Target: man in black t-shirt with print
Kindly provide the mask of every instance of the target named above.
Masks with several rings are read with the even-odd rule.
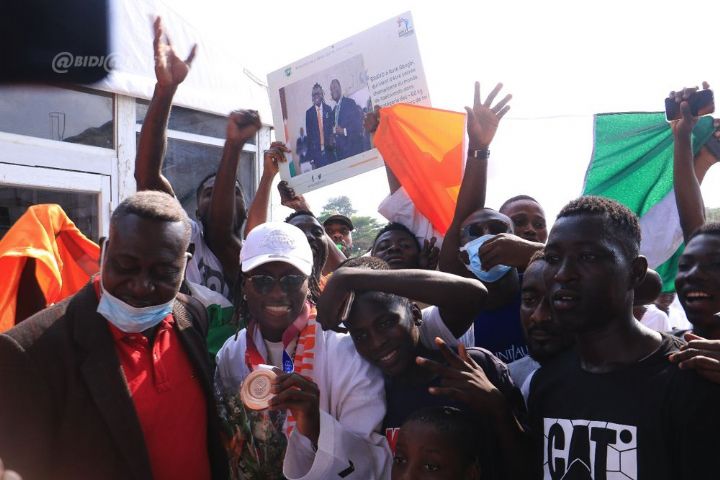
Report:
[[[636,216],[618,202],[598,197],[582,197],[569,203],[559,214],[545,249],[546,266],[544,276],[553,315],[576,338],[576,348],[543,365],[532,380],[529,400],[530,422],[536,439],[538,476],[547,479],[685,479],[716,478],[720,473],[717,432],[720,425],[720,386],[705,381],[693,371],[682,370],[666,360],[669,354],[678,350],[684,341],[647,329],[632,316],[633,290],[643,279],[647,268],[647,261],[639,255],[640,230]]]

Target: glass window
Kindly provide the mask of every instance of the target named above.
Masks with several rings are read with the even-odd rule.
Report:
[[[94,193],[82,193],[56,190],[20,187],[1,186],[0,191],[0,237],[1,239],[10,228],[27,209],[31,205],[52,203],[59,204],[81,232],[93,241],[98,242],[99,238],[98,195]]]
[[[226,137],[227,117],[211,114],[173,105],[171,112],[168,128],[172,130],[224,139]],[[136,120],[138,124],[142,124],[146,115],[148,106],[148,102],[143,100],[138,100],[136,108]],[[255,145],[256,141],[254,138],[247,143]]]
[[[48,86],[0,86],[0,131],[48,139],[114,149],[113,99],[111,95],[98,92],[91,93],[77,90]]]
[[[202,180],[207,176],[216,172],[219,166],[222,154],[222,147],[185,141],[169,138],[162,170],[163,175],[169,180],[177,197],[190,217],[194,219],[197,206],[196,190]],[[239,164],[237,177],[241,184],[247,209],[255,194],[255,176],[254,153],[242,152]]]

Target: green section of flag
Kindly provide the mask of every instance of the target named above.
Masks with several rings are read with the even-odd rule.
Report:
[[[207,344],[208,350],[214,360],[215,356],[228,338],[236,333],[237,327],[231,323],[234,311],[233,307],[222,307],[216,304],[212,304],[206,308],[208,316],[209,324],[207,340]]]
[[[586,174],[583,195],[597,195],[613,199],[625,205],[641,218],[655,205],[673,191],[673,136],[670,126],[665,120],[664,113],[655,113],[617,113],[599,114],[595,116],[593,155]],[[656,268],[663,281],[663,291],[673,291],[678,261],[685,245],[681,245],[671,258]],[[693,130],[693,146],[695,155],[713,133],[712,118],[703,116]],[[669,228],[666,224],[657,228]]]
[[[663,113],[612,113],[595,115],[594,149],[592,159],[586,175],[583,195],[598,195],[617,200],[629,208],[639,216],[643,215],[671,191],[673,186],[673,138],[670,126],[665,120]],[[702,117],[693,131],[695,154],[707,140],[713,131],[711,117]]]

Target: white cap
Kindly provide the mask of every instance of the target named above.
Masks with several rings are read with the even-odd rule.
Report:
[[[282,262],[290,264],[299,270],[305,275],[311,275],[313,264],[313,254],[305,235],[298,227],[282,222],[267,222],[256,227],[249,233],[242,245],[240,256],[240,260],[243,272],[248,272],[264,264],[272,262]]]

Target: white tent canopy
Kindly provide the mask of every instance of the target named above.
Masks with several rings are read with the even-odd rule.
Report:
[[[230,45],[209,41],[188,19],[181,16],[165,3],[154,1],[110,0],[111,52],[114,56],[115,68],[107,78],[92,86],[98,89],[142,99],[151,99],[155,84],[153,52],[153,36],[152,23],[156,15],[162,16],[165,29],[178,55],[182,57],[188,54],[193,44],[198,43],[198,51],[190,73],[177,92],[173,104],[223,116],[238,108],[250,108],[258,110],[265,124],[271,125],[271,116],[267,88],[264,82],[248,71]]]

